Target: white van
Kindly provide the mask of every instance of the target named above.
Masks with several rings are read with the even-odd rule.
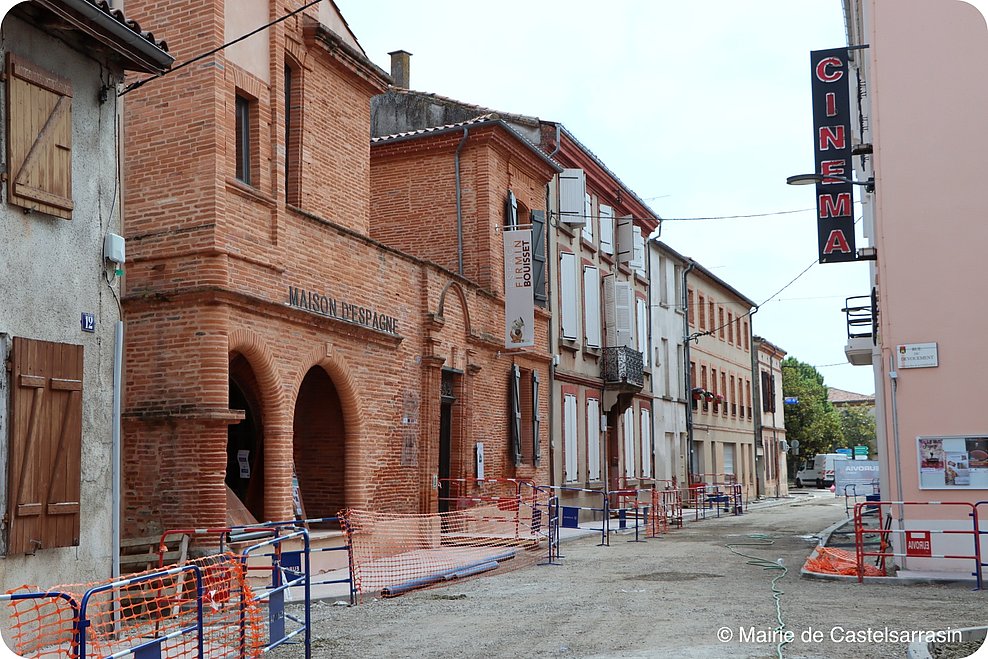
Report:
[[[834,484],[834,460],[846,460],[849,456],[837,453],[817,454],[813,459],[804,462],[795,477],[795,486],[800,487],[812,483],[818,488],[829,487]]]

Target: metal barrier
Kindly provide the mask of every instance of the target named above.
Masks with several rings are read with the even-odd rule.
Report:
[[[565,492],[578,492],[602,497],[601,507],[583,506],[573,506],[560,503],[561,519],[561,528],[579,528],[579,511],[583,510],[600,513],[602,518],[601,541],[597,546],[609,546],[610,520],[611,509],[607,490],[601,490],[566,486],[536,485],[532,484],[534,489],[548,493],[555,492],[558,498]]]
[[[855,536],[856,560],[858,581],[863,583],[865,557],[872,556],[883,559],[893,557],[956,559],[975,561],[976,590],[982,590],[981,557],[979,537],[981,533],[979,523],[977,504],[968,502],[928,501],[870,501],[855,504],[853,521]],[[900,506],[904,512],[906,506],[959,506],[970,510],[969,516],[972,520],[972,529],[895,529],[888,527],[866,529],[863,522],[865,508],[872,507],[878,511],[878,518],[882,519],[882,506]],[[932,549],[932,535],[972,535],[974,550],[973,554],[933,554]],[[865,533],[879,536],[882,540],[879,551],[865,551],[864,538]],[[891,534],[902,534],[904,539],[905,552],[897,552],[887,551],[891,546],[890,538]],[[917,550],[910,554],[909,534],[923,534],[921,553]]]
[[[988,528],[982,530],[980,526],[980,516],[976,514],[975,521],[975,532],[976,530],[975,540],[980,553],[980,557],[985,557],[988,553],[988,552],[981,552],[981,536],[988,536]],[[985,506],[988,510],[988,500],[977,501],[974,505],[975,511],[978,514],[978,507]],[[978,572],[980,578],[983,568],[988,567],[988,562],[984,562],[979,558]]]
[[[849,518],[852,513],[853,506],[858,503],[861,497],[875,496],[879,493],[878,485],[875,481],[871,483],[850,483],[844,484],[843,488],[845,501],[845,513]],[[867,487],[870,491],[866,493],[857,492],[859,487]],[[849,493],[849,488],[853,491]]]
[[[264,651],[268,651],[287,643],[300,634],[303,634],[304,653],[305,659],[311,659],[311,622],[310,553],[309,532],[304,529],[297,529],[284,535],[278,535],[245,548],[241,553],[241,562],[245,571],[251,554],[266,547],[272,547],[274,552],[265,556],[272,556],[271,574],[272,573],[271,585],[267,592],[256,596],[254,600],[261,602],[268,601],[268,623],[269,639]],[[286,595],[290,595],[289,589],[299,585],[303,587],[303,610],[304,618],[300,619],[286,612],[285,605]],[[303,560],[302,565],[297,565],[294,560],[284,560],[282,545],[286,540],[301,539],[303,544],[301,555]],[[294,623],[299,626],[289,632],[286,627],[286,620]],[[293,578],[286,578],[289,574]]]

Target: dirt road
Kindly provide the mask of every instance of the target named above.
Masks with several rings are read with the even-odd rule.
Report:
[[[911,585],[883,586],[801,579],[798,571],[815,542],[800,536],[816,534],[844,516],[844,503],[821,491],[780,506],[753,510],[742,516],[691,522],[661,538],[642,543],[627,542],[629,536],[613,535],[610,547],[596,547],[597,537],[564,543],[562,566],[535,566],[349,608],[315,603],[313,657],[712,657],[776,657],[776,611],[769,581],[779,573],[748,564],[725,547],[729,543],[756,542],[749,536],[764,533],[775,543],[770,547],[741,547],[737,549],[774,561],[781,558],[791,571],[780,582],[782,619],[796,639],[783,648],[784,657],[830,658],[905,657],[907,642],[873,642],[876,634],[934,630],[982,625],[988,622],[988,592],[972,592],[968,586]]]

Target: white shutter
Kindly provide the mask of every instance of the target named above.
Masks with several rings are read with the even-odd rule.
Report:
[[[643,366],[647,368],[650,362],[650,350],[647,321],[647,306],[645,300],[636,297],[635,303],[636,305],[638,348],[643,354]]]
[[[634,239],[635,229],[633,219],[631,215],[627,215],[617,219],[617,243],[616,247],[618,262],[622,264],[629,263],[634,259]]]
[[[624,475],[632,479],[635,475],[635,453],[633,409],[630,406],[625,412],[623,418],[624,446],[625,459],[624,470]]]
[[[606,347],[633,347],[632,316],[632,299],[633,293],[630,283],[626,281],[618,281],[616,275],[608,275],[603,278],[604,282],[605,327],[607,334]]]
[[[599,218],[600,226],[599,235],[600,249],[602,253],[614,254],[614,217],[613,210],[610,206],[604,205],[599,205]]]
[[[577,258],[573,253],[560,253],[561,304],[561,328],[562,338],[577,340],[578,321],[578,310]]]
[[[600,452],[601,448],[600,441],[600,419],[599,400],[590,397],[587,401],[587,424],[588,468],[588,480],[592,481],[596,481],[600,479]]]
[[[585,178],[585,172],[581,169],[564,169],[559,175],[559,195],[560,199],[559,214],[562,222],[573,225],[581,225],[585,224],[584,209],[586,191]]]
[[[583,283],[585,318],[584,316],[586,341],[587,347],[601,348],[601,342],[600,293],[599,273],[597,268],[592,266],[585,266]]]
[[[640,413],[641,415],[641,430],[642,464],[641,472],[643,478],[650,478],[652,475],[652,432],[650,414],[648,409],[642,408]]]
[[[723,450],[724,474],[734,474],[735,450],[735,444],[723,444]]]
[[[564,395],[564,438],[565,466],[564,481],[569,482],[576,481],[578,477],[577,470],[577,427],[577,398],[573,395]]]
[[[637,228],[633,228],[632,235],[633,257],[629,263],[629,267],[643,275],[645,274],[645,243],[644,236]]]
[[[584,214],[586,222],[583,227],[582,232],[582,237],[589,242],[593,243],[593,222],[592,201],[592,197],[589,193],[585,193]]]

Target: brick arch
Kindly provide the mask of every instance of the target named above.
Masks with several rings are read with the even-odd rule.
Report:
[[[290,384],[290,398],[286,407],[289,417],[287,423],[290,432],[292,432],[298,396],[305,377],[312,368],[317,366],[323,369],[332,381],[340,402],[345,432],[344,459],[346,467],[345,486],[345,498],[349,507],[359,507],[365,504],[358,498],[365,489],[360,487],[362,477],[357,471],[362,462],[360,448],[363,444],[364,428],[358,394],[358,384],[348,365],[342,357],[327,353],[326,348],[320,347],[313,350],[298,363],[299,367]],[[293,436],[289,452],[293,451]]]
[[[436,316],[442,318],[444,315],[447,294],[452,290],[456,295],[456,299],[459,301],[464,320],[465,332],[468,337],[471,333],[471,327],[469,310],[466,295],[461,285],[455,281],[450,281],[444,288],[440,295],[436,312]]]
[[[249,330],[240,328],[230,333],[228,337],[228,354],[238,353],[243,355],[248,361],[260,387],[259,395],[262,401],[262,411],[266,424],[277,424],[285,419],[285,409],[283,403],[284,396],[273,353],[258,335]]]

